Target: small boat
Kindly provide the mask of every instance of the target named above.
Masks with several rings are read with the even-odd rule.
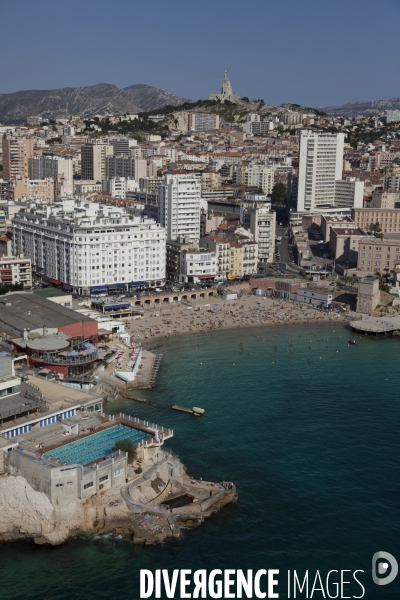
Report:
[[[358,345],[359,342],[355,341],[357,340],[351,339],[350,339],[348,343],[354,345]]]

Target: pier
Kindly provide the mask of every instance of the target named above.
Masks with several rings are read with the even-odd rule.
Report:
[[[384,334],[389,333],[393,334],[400,331],[400,315],[389,317],[368,317],[364,319],[350,322],[350,325],[354,331],[367,334]]]

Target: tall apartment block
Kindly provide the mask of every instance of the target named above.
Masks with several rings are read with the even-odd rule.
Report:
[[[81,175],[83,180],[90,180],[101,181],[106,178],[106,160],[107,156],[113,155],[113,147],[106,144],[98,143],[89,143],[81,146]]]
[[[73,160],[69,157],[61,157],[57,155],[43,153],[43,155],[35,157],[29,159],[28,163],[29,179],[32,180],[37,180],[49,178],[54,179],[56,188],[55,191],[57,196],[61,194],[73,194]]]
[[[28,137],[15,137],[5,132],[2,139],[3,165],[3,179],[6,181],[14,181],[17,179],[28,177],[28,160],[33,157],[33,139]]]
[[[300,132],[299,166],[298,175],[297,212],[311,211],[322,206],[332,206],[335,202],[335,181],[342,179],[344,141],[344,133],[326,133],[304,130]]]
[[[198,177],[194,175],[172,174],[167,174],[159,187],[158,206],[159,204],[159,221],[166,230],[167,236],[167,240],[175,241],[179,239],[184,239],[188,242],[194,242],[198,243],[200,236],[200,214],[201,192],[201,183]]]
[[[106,157],[106,179],[121,178],[133,179],[137,181],[141,178],[146,177],[147,169],[147,165],[146,160],[142,159],[134,158],[132,156],[118,155],[114,155]]]

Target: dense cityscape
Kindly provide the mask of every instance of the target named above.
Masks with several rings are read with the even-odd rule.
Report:
[[[59,545],[78,533],[127,535],[136,544],[150,545],[182,536],[182,528],[196,526],[239,497],[234,481],[214,482],[188,476],[184,462],[163,444],[175,436],[172,428],[123,412],[113,413],[113,403],[122,400],[206,418],[204,407],[159,404],[139,391],[157,389],[158,372],[163,368],[162,342],[186,336],[193,348],[200,348],[201,336],[221,329],[236,331],[238,351],[244,352],[244,331],[287,325],[348,328],[348,346],[359,344],[360,335],[400,334],[400,110],[386,110],[379,115],[347,117],[293,104],[274,106],[236,94],[225,70],[220,91],[210,93],[208,99],[165,106],[150,112],[66,114],[66,108],[30,115],[20,122],[1,123],[0,186],[0,396],[0,496],[13,499],[13,508],[0,528],[0,540],[33,540],[38,544]],[[323,339],[322,328],[309,335],[306,352]],[[24,529],[17,524],[21,511],[26,516]],[[293,352],[291,339],[284,353]],[[29,484],[29,503],[24,495]]]

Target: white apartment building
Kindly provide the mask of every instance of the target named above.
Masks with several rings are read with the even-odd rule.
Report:
[[[128,179],[120,177],[104,180],[102,187],[103,191],[110,193],[111,197],[115,198],[126,199],[127,197],[127,193],[139,190],[139,186],[138,182],[132,179]]]
[[[330,133],[302,130],[300,134],[299,168],[298,173],[297,212],[311,211],[321,206],[334,205],[335,201],[335,182],[342,179],[344,139],[344,133]]]
[[[216,260],[216,256],[215,252],[200,250],[191,249],[181,251],[180,278],[181,282],[198,283],[204,282],[206,280],[214,280],[217,272]]]
[[[263,121],[260,120],[248,121],[242,125],[242,130],[247,133],[255,135],[266,135],[274,129],[274,123],[272,119],[267,119]],[[253,116],[252,114],[247,116]]]
[[[364,181],[358,181],[354,178],[350,178],[345,180],[335,180],[335,192],[334,205],[339,207],[358,208],[363,208],[364,185]]]
[[[140,285],[161,285],[165,280],[165,230],[153,220],[126,214],[125,209],[68,199],[64,199],[40,208],[24,210],[16,214],[13,220],[13,250],[15,255],[23,254],[31,259],[33,271],[58,284],[63,284],[77,293],[84,294],[107,290],[109,286],[116,286],[121,289],[134,288]]]
[[[192,113],[188,112],[188,131],[202,131],[219,129],[220,125],[220,119],[219,115],[215,114],[203,113]]]
[[[259,194],[248,194],[242,203],[241,208],[241,221],[244,227],[252,233],[254,240],[258,245],[258,259],[267,263],[273,263],[274,259],[276,220],[276,212],[271,210],[271,203],[267,196]]]
[[[166,174],[158,189],[159,219],[160,224],[166,229],[167,240],[175,241],[180,238],[190,241],[198,242],[200,237],[201,179],[195,175],[177,174]]]
[[[245,168],[245,185],[259,188],[263,190],[264,194],[268,195],[272,193],[274,182],[274,171],[272,166],[262,165],[253,165]],[[242,168],[238,166],[233,175],[233,182],[240,184],[242,183]]]
[[[329,307],[332,302],[333,297],[332,294],[320,292],[311,289],[301,288],[297,290],[296,294],[293,295],[295,300],[299,302],[303,302],[315,306],[320,306]]]
[[[107,156],[113,155],[113,147],[106,144],[98,143],[88,143],[81,146],[81,175],[83,180],[90,180],[101,181],[106,178],[106,160]]]
[[[106,179],[110,179],[118,177],[132,179],[139,181],[139,178],[146,177],[147,167],[146,160],[142,159],[134,158],[132,156],[118,155],[106,157]]]
[[[31,259],[22,256],[4,256],[0,257],[0,285],[9,284],[23,284],[25,290],[30,290],[32,287],[32,276]]]

